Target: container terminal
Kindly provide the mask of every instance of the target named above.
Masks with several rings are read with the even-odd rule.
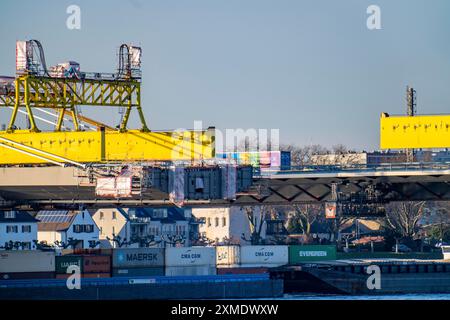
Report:
[[[84,72],[76,61],[70,61],[47,67],[43,46],[37,39],[16,42],[16,77],[0,76],[0,108],[12,109],[8,125],[0,131],[0,223],[6,225],[5,234],[17,232],[19,224],[23,233],[31,233],[38,224],[35,232],[62,246],[56,248],[37,242],[6,243],[0,252],[0,299],[198,299],[280,297],[286,292],[339,292],[349,294],[369,293],[450,292],[450,265],[446,260],[364,259],[345,259],[337,257],[335,245],[274,245],[220,246],[209,243],[182,246],[183,241],[175,237],[165,241],[166,247],[151,247],[160,243],[151,239],[142,246],[128,247],[124,238],[106,239],[117,246],[102,249],[98,226],[87,224],[95,219],[95,213],[116,208],[127,219],[130,207],[134,210],[153,208],[155,215],[161,207],[191,208],[264,206],[295,204],[324,204],[332,218],[350,206],[366,210],[367,214],[383,214],[383,207],[392,201],[450,201],[450,165],[446,163],[420,163],[337,166],[291,166],[289,154],[277,151],[266,153],[269,163],[278,157],[269,167],[253,163],[249,154],[241,163],[234,154],[216,154],[214,126],[181,131],[153,131],[148,127],[141,105],[141,47],[125,44],[119,46],[117,73]],[[391,116],[384,112],[380,119],[380,144],[382,149],[448,148],[450,116]],[[122,117],[118,126],[111,126],[83,115],[79,106],[121,110]],[[374,265],[381,269],[381,292],[367,288],[368,268]],[[128,123],[132,111],[137,112],[141,128],[130,129]],[[27,129],[17,127],[18,114],[26,115]],[[52,131],[41,131],[38,120],[52,126]],[[69,235],[83,233],[91,236],[81,240]],[[70,289],[71,284],[76,287],[80,279],[80,289]]]

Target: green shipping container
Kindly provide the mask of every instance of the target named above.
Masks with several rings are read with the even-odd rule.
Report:
[[[83,272],[83,258],[82,256],[72,255],[66,255],[62,256],[56,256],[55,259],[56,273],[59,274],[64,274],[67,272],[67,268],[72,265],[76,265],[80,267],[80,272]]]
[[[306,262],[317,261],[332,260],[336,260],[336,246],[332,245],[290,245],[289,248],[289,264],[296,264]]]

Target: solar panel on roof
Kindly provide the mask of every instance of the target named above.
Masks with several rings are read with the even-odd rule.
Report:
[[[56,223],[60,223],[69,222],[71,218],[71,217],[68,213],[70,212],[66,210],[54,210],[56,211],[48,210],[42,210],[43,211],[39,211],[35,218],[41,221],[41,222]]]

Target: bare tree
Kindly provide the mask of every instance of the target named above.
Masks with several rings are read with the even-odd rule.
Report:
[[[425,228],[431,228],[432,237],[437,239],[441,241],[445,238],[449,231],[450,223],[450,201],[428,202],[424,215],[429,218],[429,224],[422,227]]]
[[[328,149],[320,145],[313,145],[305,146],[301,147],[293,145],[282,145],[281,149],[285,151],[291,151],[291,164],[294,166],[304,166],[316,164],[313,160],[313,156],[315,155],[328,153],[329,151]]]
[[[123,238],[119,235],[113,235],[113,238],[111,238],[107,236],[106,239],[115,243],[116,245],[116,247],[121,248],[129,245],[133,243],[132,241],[127,241],[127,238]]]
[[[319,204],[295,204],[291,206],[295,211],[294,215],[291,219],[290,223],[299,227],[301,232],[309,238],[311,231],[311,226],[319,217],[323,212],[323,206]]]
[[[269,206],[262,205],[256,214],[255,207],[251,206],[252,207],[246,207],[244,208],[247,218],[249,222],[250,234],[250,239],[246,239],[245,234],[242,234],[242,239],[249,242],[254,245],[262,244],[263,240],[261,235],[263,226],[265,222],[266,218],[266,214]]]
[[[386,214],[386,223],[389,228],[400,236],[406,238],[412,239],[418,231],[418,224],[419,220],[423,217],[424,212],[425,202],[417,202],[410,201],[406,202],[393,202],[387,205]]]

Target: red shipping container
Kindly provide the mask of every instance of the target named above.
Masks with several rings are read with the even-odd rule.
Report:
[[[86,255],[84,256],[83,257],[83,273],[87,274],[88,273],[110,273],[111,271],[111,257],[106,255],[102,255],[90,256]]]

